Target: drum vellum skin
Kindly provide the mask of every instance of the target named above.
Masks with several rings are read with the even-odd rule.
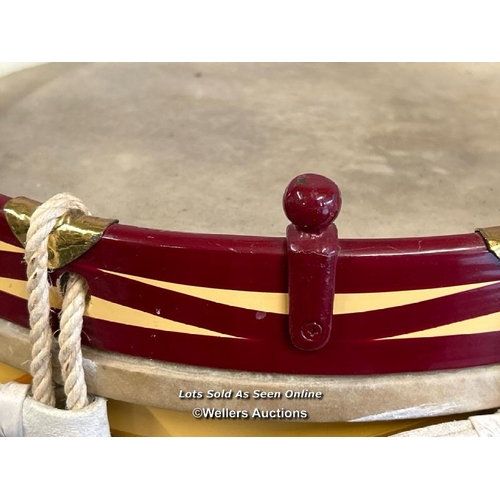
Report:
[[[53,281],[69,270],[79,273],[89,282],[92,298],[85,317],[82,339],[90,390],[110,398],[110,424],[116,435],[385,435],[500,407],[500,313],[498,309],[500,261],[495,254],[495,231],[476,233],[474,229],[498,224],[498,194],[494,188],[500,155],[495,132],[500,125],[496,89],[500,65],[487,64],[49,64],[15,73],[0,80],[0,295],[0,357],[2,378],[13,380],[22,376],[7,365],[26,370],[29,356],[23,250],[8,224],[10,197],[20,195],[41,201],[60,191],[72,191],[99,217],[118,218],[87,253],[50,274]],[[281,205],[284,190],[293,177],[302,186],[313,179],[306,172],[315,172],[335,181],[342,194],[342,211],[314,230]],[[194,419],[194,407],[243,410],[284,408],[308,413],[307,420],[290,422],[247,418]],[[232,391],[263,390],[321,392],[321,398],[300,397],[275,401],[206,400],[208,390]],[[331,330],[313,349],[301,340],[301,324],[320,325],[333,314]],[[181,398],[182,392],[200,391],[206,396],[202,403]],[[312,254],[323,252],[316,271],[312,271]],[[328,283],[322,268],[334,271]],[[327,229],[323,245],[316,236]],[[307,245],[295,258],[297,245]],[[333,251],[325,258],[324,244]],[[294,335],[293,318],[300,318]]]

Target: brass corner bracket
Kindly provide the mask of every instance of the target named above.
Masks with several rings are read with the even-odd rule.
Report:
[[[63,267],[79,257],[99,241],[107,228],[112,224],[118,222],[116,219],[107,219],[90,216],[78,209],[72,209],[60,217],[49,236],[48,247],[49,268],[56,269]],[[3,206],[7,222],[13,233],[24,247],[26,244],[26,239],[31,217],[41,203],[24,197],[18,197],[10,200]]]
[[[500,226],[494,226],[496,227],[480,228],[475,231],[480,234],[485,241],[487,246],[488,250],[496,255],[496,257],[500,259]]]

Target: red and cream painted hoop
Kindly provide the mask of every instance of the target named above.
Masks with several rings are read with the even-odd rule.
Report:
[[[155,360],[204,367],[266,373],[351,376],[449,370],[500,363],[500,262],[477,233],[438,237],[368,240],[334,240],[334,262],[325,265],[321,260],[314,271],[315,250],[307,247],[293,262],[291,252],[298,245],[283,238],[206,235],[150,230],[116,224],[108,227],[100,242],[78,259],[51,274],[54,281],[65,271],[79,272],[88,281],[92,297],[85,318],[82,342],[91,348]],[[9,198],[0,195],[0,317],[24,327],[28,326],[23,248],[11,232],[2,209]],[[297,348],[290,336],[289,311],[292,295],[303,308],[299,313],[314,324],[315,299],[324,283],[322,276],[330,271],[329,265],[336,266],[332,294],[325,307],[333,308],[330,338],[323,347],[312,350]],[[302,245],[305,237],[317,244],[318,237],[315,233],[298,236]],[[54,293],[53,307],[57,309],[57,297]],[[292,279],[305,286],[291,285]]]

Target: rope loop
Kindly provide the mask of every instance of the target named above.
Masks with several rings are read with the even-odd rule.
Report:
[[[50,324],[50,303],[49,294],[51,286],[48,275],[48,237],[60,218],[71,209],[78,209],[90,216],[89,211],[79,199],[68,193],[61,193],[52,197],[36,209],[31,218],[25,246],[25,260],[27,264],[27,278],[28,306],[30,322],[30,340],[32,347],[32,358],[30,370],[33,378],[32,395],[35,400],[55,408],[56,402],[52,368],[52,354],[53,334]],[[60,316],[61,331],[59,337],[61,370],[67,400],[66,405],[68,409],[80,409],[88,404],[87,389],[85,382],[81,349],[81,331],[88,290],[87,282],[77,274],[71,273],[58,283],[63,300]]]

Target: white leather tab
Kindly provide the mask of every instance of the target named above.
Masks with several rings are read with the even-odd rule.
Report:
[[[79,410],[72,411],[59,409],[47,406],[34,400],[30,397],[27,397],[24,404],[23,411],[24,437],[110,437],[110,432],[107,414],[107,410],[106,399],[99,397],[93,397],[93,401],[87,406]]]
[[[30,388],[30,385],[14,382],[9,382],[4,384],[0,384],[0,437],[23,437],[23,405],[27,394]]]
[[[480,437],[500,437],[500,412],[489,415],[482,415],[470,417],[469,419]]]

